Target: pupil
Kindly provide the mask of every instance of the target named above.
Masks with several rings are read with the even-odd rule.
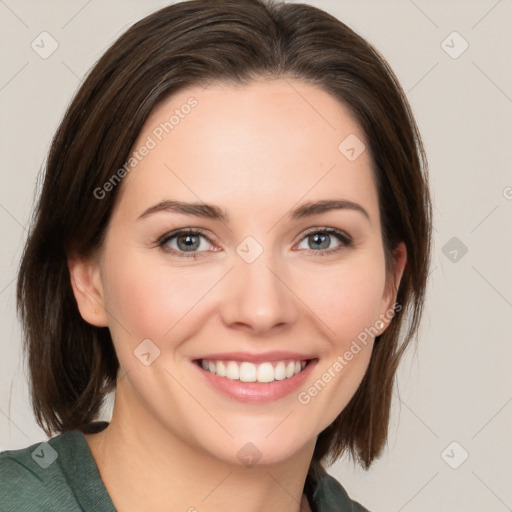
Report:
[[[326,248],[330,244],[326,243],[328,244],[325,243],[327,239],[328,235],[324,234],[315,234],[313,237],[315,243],[321,242],[319,243],[323,246],[320,248]],[[322,242],[321,237],[322,239],[323,237],[323,245]]]
[[[194,240],[196,237],[192,235],[183,235],[183,236],[185,240],[185,250],[190,249],[197,249],[198,244],[196,239],[195,243]]]

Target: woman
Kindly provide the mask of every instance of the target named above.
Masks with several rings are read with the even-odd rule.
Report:
[[[262,0],[193,0],[168,6],[132,26],[99,60],[77,93],[54,138],[47,164],[43,188],[18,275],[18,304],[25,331],[34,413],[50,441],[0,455],[0,502],[4,510],[162,510],[330,511],[366,509],[348,497],[341,484],[326,473],[324,466],[348,452],[366,469],[381,452],[386,439],[394,374],[406,346],[417,333],[423,305],[430,252],[431,214],[426,165],[420,137],[407,102],[393,73],[379,54],[344,24],[317,8],[295,4],[276,5]],[[111,422],[96,422],[105,396],[115,389],[115,403]]]

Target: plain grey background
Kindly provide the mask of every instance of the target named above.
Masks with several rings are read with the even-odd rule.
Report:
[[[407,93],[426,145],[435,211],[434,250],[425,315],[417,349],[409,352],[400,369],[387,450],[367,473],[343,459],[329,469],[353,497],[373,511],[512,511],[512,451],[510,436],[512,420],[511,349],[512,315],[512,121],[512,69],[510,65],[512,0],[433,1],[421,0],[322,0],[305,2],[327,10],[373,43],[390,63]],[[37,175],[64,110],[84,75],[105,50],[129,25],[169,2],[133,0],[0,0],[1,65],[0,70],[0,107],[2,111],[0,205],[0,316],[3,329],[0,345],[0,450],[21,448],[47,439],[32,417],[21,350],[21,329],[15,313],[15,283],[17,268],[33,204]]]

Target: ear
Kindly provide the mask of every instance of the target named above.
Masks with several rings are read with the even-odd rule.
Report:
[[[68,258],[68,265],[73,292],[81,315],[84,320],[90,324],[99,327],[106,327],[108,324],[104,301],[104,296],[99,263],[94,259],[76,257],[72,256]]]
[[[393,251],[394,259],[393,276],[386,284],[386,288],[382,298],[382,308],[380,312],[380,316],[376,324],[378,327],[379,335],[385,331],[391,322],[395,309],[395,305],[399,287],[406,264],[407,260],[407,251],[404,243],[400,242]]]

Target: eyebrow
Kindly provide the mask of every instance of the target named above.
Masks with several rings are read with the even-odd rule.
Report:
[[[145,218],[153,214],[161,212],[175,213],[223,221],[227,223],[230,220],[228,212],[217,206],[204,203],[194,203],[171,200],[166,200],[147,208],[138,218],[140,219]],[[335,210],[346,210],[355,211],[361,213],[370,221],[370,217],[368,213],[360,204],[343,199],[337,200],[322,200],[306,203],[291,211],[287,215],[290,219],[295,220]]]

